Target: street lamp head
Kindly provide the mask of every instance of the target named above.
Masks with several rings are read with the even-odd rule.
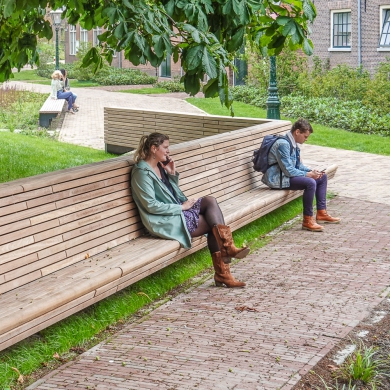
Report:
[[[58,9],[54,11],[50,11],[50,13],[52,20],[53,25],[57,28],[61,25],[62,18],[61,17],[63,11],[61,10],[63,9]]]

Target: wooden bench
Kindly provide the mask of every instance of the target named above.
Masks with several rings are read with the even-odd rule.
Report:
[[[194,239],[192,248],[185,250],[175,241],[164,240],[145,235],[129,186],[129,175],[133,162],[128,155],[113,159],[0,184],[0,350],[5,348],[70,315],[77,312],[205,246],[206,242],[204,237]],[[170,148],[180,174],[181,187],[187,196],[215,196],[219,201],[227,223],[235,230],[258,218],[301,195],[301,191],[271,191],[260,182],[261,174],[252,171],[251,155],[266,134],[285,133],[292,125],[286,121],[272,121],[264,124],[175,145]],[[335,173],[337,166],[329,166],[326,171],[330,179]],[[323,168],[324,164],[319,163],[314,167]]]
[[[44,103],[39,112],[39,126],[47,128],[49,127],[53,118],[57,117],[58,114],[62,112],[64,104],[66,100],[64,99],[52,99],[50,95],[49,96]]]
[[[172,112],[106,107],[104,109],[104,139],[106,152],[117,154],[122,154],[137,148],[139,140],[141,136],[153,132],[169,133],[170,137],[170,143],[175,144],[244,128],[255,125],[270,122],[266,119],[232,117],[196,114],[187,114]]]

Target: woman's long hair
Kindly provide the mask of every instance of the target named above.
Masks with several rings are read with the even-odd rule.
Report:
[[[145,135],[141,137],[138,148],[134,154],[134,160],[137,164],[141,160],[147,159],[150,155],[151,151],[151,147],[153,146],[159,147],[164,141],[169,140],[169,136],[159,133],[155,132],[148,135]]]

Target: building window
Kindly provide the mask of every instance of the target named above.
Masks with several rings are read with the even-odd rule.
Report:
[[[160,77],[171,77],[171,57],[172,56],[168,55],[167,56],[160,66]]]
[[[380,47],[389,46],[390,46],[390,8],[386,9],[385,8],[381,9],[381,16],[382,14],[381,21],[381,32],[379,44]]]
[[[102,29],[98,27],[94,29],[93,30],[93,46],[97,46],[99,45],[99,41],[98,36],[99,35],[102,33]]]
[[[88,30],[84,29],[85,28],[80,27],[80,42],[83,43],[87,43],[88,41]]]
[[[69,25],[69,43],[70,41],[69,48],[69,54],[72,55],[76,55],[76,26],[74,25]]]
[[[336,49],[339,48],[345,49],[347,48],[351,48],[351,10],[338,10],[336,11],[332,11],[332,43],[331,47]]]

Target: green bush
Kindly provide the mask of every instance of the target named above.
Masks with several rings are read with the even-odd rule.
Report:
[[[38,122],[39,110],[43,103],[46,99],[47,95],[33,92],[16,90],[16,88],[3,89],[0,89],[0,128],[12,131],[17,129],[22,131],[37,130],[38,126]]]
[[[268,93],[267,91],[257,87],[244,85],[245,86],[240,86],[232,87],[230,90],[234,100],[237,101],[253,105],[262,108],[266,108],[266,102]]]
[[[149,75],[137,69],[132,69],[114,68],[108,67],[102,71],[101,71],[92,77],[92,81],[97,82],[102,85],[131,85],[154,84],[156,81],[156,77]]]
[[[340,65],[330,70],[318,71],[318,61],[317,64],[317,68],[315,65],[312,72],[308,74],[303,73],[299,75],[297,87],[294,92],[299,92],[308,97],[327,97],[336,98],[347,101],[348,100],[358,100],[362,101],[366,93],[370,83],[370,76],[368,72],[358,68],[353,68],[346,65]]]
[[[299,80],[302,75],[307,75],[308,71],[307,57],[296,51],[292,51],[287,48],[276,57],[277,69],[277,77],[278,91],[281,97],[294,92],[299,88]],[[249,66],[247,82],[250,85],[256,86],[265,93],[268,89],[269,85],[269,78],[270,62],[269,57],[264,57],[258,53],[252,53],[246,57]]]
[[[385,136],[390,136],[390,114],[381,116],[373,112],[368,108],[363,106],[360,101],[342,101],[336,98],[307,98],[303,96],[297,96],[292,95],[281,98],[281,113],[288,117],[303,117],[311,121],[323,124],[330,127],[334,127],[359,133],[373,134],[377,134]]]
[[[154,85],[155,88],[162,88],[166,89],[171,92],[183,92],[185,91],[184,86],[184,84],[180,82],[180,78],[175,76],[173,80],[167,80],[156,82]]]

